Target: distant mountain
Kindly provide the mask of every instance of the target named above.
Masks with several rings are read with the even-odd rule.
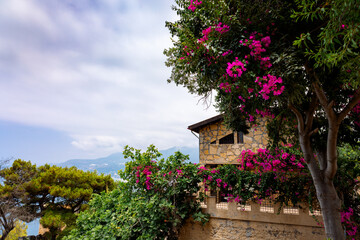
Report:
[[[66,167],[76,166],[79,169],[86,171],[92,171],[96,170],[97,172],[107,174],[111,174],[114,179],[118,179],[118,170],[125,168],[125,163],[129,160],[124,158],[122,153],[118,152],[110,155],[106,157],[94,159],[73,159],[56,165]],[[190,162],[197,163],[199,162],[199,151],[198,147],[194,148],[186,147],[174,147],[164,150],[160,150],[160,153],[163,153],[162,158],[167,158],[171,155],[178,151],[184,154],[189,155]]]

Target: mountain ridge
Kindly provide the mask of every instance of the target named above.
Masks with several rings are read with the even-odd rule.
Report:
[[[125,163],[129,161],[129,159],[125,159],[121,152],[117,152],[107,156],[93,159],[71,159],[61,163],[57,164],[58,166],[65,167],[70,167],[74,166],[81,170],[88,171],[96,171],[100,173],[106,174],[110,174],[115,179],[119,179],[117,171],[125,168]],[[189,161],[195,163],[199,163],[199,151],[198,147],[195,148],[191,147],[187,147],[176,146],[163,150],[158,151],[163,155],[159,158],[167,158],[171,155],[178,151],[186,155],[189,155]]]

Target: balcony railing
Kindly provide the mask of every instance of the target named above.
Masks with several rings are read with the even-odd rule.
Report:
[[[318,227],[322,221],[321,212],[316,210],[315,214],[311,213],[307,207],[298,208],[294,207],[283,207],[278,213],[279,205],[271,203],[270,201],[263,201],[262,204],[252,203],[240,204],[236,202],[217,202],[215,196],[208,196],[205,201],[201,205],[204,212],[210,214],[211,218],[217,218],[250,221],[274,223],[305,226]]]

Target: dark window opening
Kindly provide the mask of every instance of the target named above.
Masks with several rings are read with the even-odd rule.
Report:
[[[234,144],[234,134],[232,134],[234,133],[230,134],[224,137],[219,140],[219,144]]]
[[[216,140],[215,140],[210,143],[212,144],[216,144]]]
[[[238,132],[237,135],[237,143],[244,143],[243,136],[243,132]]]

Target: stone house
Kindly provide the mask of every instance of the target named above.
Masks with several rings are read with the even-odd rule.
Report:
[[[223,123],[223,118],[221,114],[216,116],[189,126],[188,129],[195,133],[199,134],[199,158],[200,164],[208,166],[222,164],[237,164],[237,160],[240,154],[243,150],[250,149],[254,151],[259,148],[265,148],[267,144],[268,140],[266,132],[265,119],[261,119],[258,126],[251,128],[246,135],[241,132],[234,132],[226,128],[226,127]]]
[[[282,239],[286,240],[291,239],[307,239],[312,240],[325,239],[324,229],[317,224],[322,220],[320,212],[315,212],[311,214],[306,206],[301,209],[288,207],[277,213],[278,206],[266,201],[261,204],[253,203],[244,206],[234,202],[227,202],[220,198],[218,193],[209,193],[206,200],[202,205],[204,212],[210,214],[210,219],[208,223],[204,225],[188,220],[181,230],[179,240],[219,240],[242,239]],[[211,168],[221,164],[238,164],[237,159],[243,150],[250,149],[254,151],[259,148],[265,148],[268,141],[266,130],[266,122],[263,118],[257,126],[251,128],[246,135],[241,132],[234,132],[226,128],[224,124],[222,115],[213,117],[189,126],[188,129],[198,134],[199,142],[199,161],[201,165]]]

